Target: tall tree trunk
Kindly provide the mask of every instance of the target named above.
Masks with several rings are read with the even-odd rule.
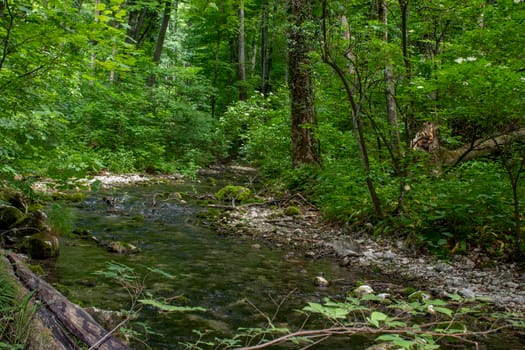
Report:
[[[247,100],[246,72],[246,65],[245,42],[245,24],[244,1],[240,0],[239,9],[239,22],[238,45],[238,62],[239,94],[239,99],[242,101]]]
[[[0,71],[1,71],[5,62],[7,58],[9,47],[11,34],[14,26],[14,16],[10,6],[7,0],[3,0],[0,3],[2,7],[0,9],[0,18],[7,16],[3,13],[5,8],[7,10],[8,22],[7,27],[5,31],[5,35],[3,39],[2,48],[2,54],[0,58]]]
[[[409,0],[399,0],[399,3],[401,15],[401,27],[402,47],[402,51],[407,77],[409,80],[412,74],[412,70],[408,48],[408,4]]]
[[[156,43],[155,50],[153,56],[153,61],[156,65],[160,64],[162,52],[164,45],[166,34],[170,20],[172,8],[172,0],[165,0],[163,16],[161,25]],[[155,82],[155,77],[153,72],[148,79],[148,86],[153,86]]]
[[[393,160],[394,170],[398,175],[400,172],[399,164],[401,155],[400,146],[400,137],[397,112],[397,107],[395,97],[395,88],[393,66],[388,56],[385,64],[384,75],[386,106],[387,117],[390,127],[390,146]],[[387,0],[380,0],[379,9],[379,17],[380,21],[384,27],[383,38],[384,44],[387,45],[389,40],[388,33],[388,15]]]
[[[219,68],[220,60],[220,49],[222,42],[222,32],[219,28],[217,31],[217,38],[215,50],[215,60],[213,78],[212,82],[212,86],[215,87],[217,86]],[[211,97],[211,117],[215,117],[216,112],[217,98],[216,93],[213,93]]]
[[[92,48],[92,51],[90,57],[90,67],[93,73],[94,74],[96,66],[96,55],[95,48]],[[100,0],[96,0],[95,3],[94,22],[97,23],[99,22],[100,11],[99,8]],[[93,85],[94,84],[93,80],[90,80],[88,84]]]
[[[394,173],[400,180],[400,193],[398,197],[398,201],[396,211],[397,214],[403,211],[403,203],[406,191],[406,186],[405,179],[407,175],[406,170],[406,165],[402,158],[401,141],[397,111],[397,106],[395,96],[395,87],[393,66],[388,56],[385,65],[384,75],[385,93],[387,118],[390,126],[390,137],[389,146],[391,154]],[[383,26],[383,40],[385,45],[389,43],[388,28],[388,6],[386,0],[380,0],[379,9],[379,19]]]
[[[310,50],[311,44],[310,34],[301,26],[311,17],[312,6],[313,0],[290,0],[291,17],[291,21],[288,33],[288,43],[289,49],[288,64],[290,75],[291,109],[292,129],[292,166],[296,167],[303,164],[320,164],[320,150],[319,143],[314,132],[317,126],[317,118],[314,106],[314,93],[312,79],[312,68],[308,54]]]
[[[266,73],[268,68],[267,63],[268,28],[269,6],[269,1],[265,0],[262,5],[261,28],[261,88],[261,92],[265,97],[267,94],[267,88]]]
[[[264,0],[262,7],[261,30],[261,93],[265,96],[267,96],[271,89],[271,75],[273,56],[273,45],[275,30],[269,31],[270,21],[270,4],[268,0]],[[272,25],[275,17],[277,9],[277,5],[274,0],[273,5]]]

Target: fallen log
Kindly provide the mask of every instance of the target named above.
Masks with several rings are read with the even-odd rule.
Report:
[[[13,268],[14,273],[27,288],[35,293],[35,297],[42,303],[40,307],[49,310],[47,314],[46,321],[57,324],[46,325],[52,329],[57,329],[64,328],[75,337],[86,345],[91,349],[104,350],[115,350],[113,349],[132,350],[123,341],[112,335],[93,319],[93,317],[80,307],[71,302],[53,287],[41,278],[29,270],[22,262],[18,256],[12,253],[8,253],[7,257]]]

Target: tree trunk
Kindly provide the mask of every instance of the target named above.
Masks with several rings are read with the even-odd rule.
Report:
[[[397,111],[397,106],[395,96],[395,87],[393,67],[389,57],[386,57],[387,61],[385,64],[384,77],[385,89],[386,109],[387,117],[390,129],[390,141],[388,146],[390,149],[394,174],[400,178],[400,193],[398,197],[398,201],[396,210],[396,214],[402,212],[406,189],[405,178],[407,175],[407,168],[402,159],[401,144]],[[388,6],[386,0],[380,0],[379,13],[379,21],[384,25],[383,36],[384,45],[388,45],[389,40],[388,31]]]
[[[222,42],[222,32],[219,28],[217,31],[217,39],[215,49],[215,60],[213,77],[212,84],[213,88],[217,86],[220,60],[220,49]],[[217,97],[215,93],[213,93],[211,97],[211,114],[212,118],[215,117],[216,113]]]
[[[400,137],[397,112],[397,107],[395,97],[395,91],[393,66],[388,57],[385,65],[384,76],[386,107],[387,118],[390,126],[390,145],[388,145],[391,150],[393,160],[394,172],[399,175],[401,170],[399,166],[401,154],[400,147]],[[387,14],[388,9],[386,0],[380,0],[381,2],[379,8],[379,18],[384,27],[383,36],[383,41],[386,46],[389,40],[388,35],[388,19]]]
[[[164,45],[166,34],[170,20],[172,8],[172,0],[166,0],[165,3],[164,11],[161,25],[156,43],[155,50],[153,56],[153,62],[157,65],[160,63],[162,52]],[[148,79],[148,86],[153,86],[155,82],[155,77],[152,73]]]
[[[7,0],[3,0],[0,3],[2,7],[0,9],[0,18],[5,17],[4,10],[5,9],[7,10],[8,22],[7,27],[5,33],[5,37],[3,38],[2,49],[2,55],[0,58],[0,71],[1,71],[5,62],[7,58],[10,40],[11,33],[13,29],[14,23],[14,16],[12,12],[9,4]]]
[[[308,55],[311,45],[310,35],[301,25],[311,17],[312,0],[290,0],[292,24],[291,22],[288,33],[288,41],[289,51],[288,64],[290,75],[291,109],[292,129],[292,166],[295,167],[305,164],[320,164],[320,156],[319,143],[315,135],[315,130],[317,126],[317,118],[314,106],[314,95],[312,77],[312,68]]]
[[[16,255],[9,253],[7,256],[13,267],[14,273],[29,290],[34,291],[36,298],[41,301],[42,307],[48,309],[54,317],[50,320],[65,328],[78,339],[92,349],[106,350],[117,349],[127,350],[131,349],[119,339],[114,336],[97,323],[86,311],[71,302],[61,294],[53,287],[26,268]]]
[[[239,9],[239,22],[238,45],[238,62],[239,94],[239,98],[242,102],[247,99],[246,74],[246,65],[245,42],[245,22],[244,5],[244,1],[240,0]]]
[[[268,67],[267,63],[268,37],[268,28],[269,6],[269,0],[264,0],[262,6],[261,31],[261,92],[265,97],[268,92],[268,84],[266,80],[267,73]]]

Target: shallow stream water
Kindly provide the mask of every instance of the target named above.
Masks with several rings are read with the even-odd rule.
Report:
[[[144,279],[147,292],[158,298],[173,298],[175,305],[202,307],[207,311],[162,313],[149,306],[144,309],[138,322],[143,322],[156,333],[144,338],[152,349],[184,349],[181,343],[193,341],[197,338],[193,330],[212,330],[219,337],[232,337],[239,327],[265,327],[267,317],[273,318],[276,326],[299,328],[306,317],[297,311],[309,301],[318,302],[325,297],[342,298],[349,287],[368,279],[359,269],[342,268],[332,259],[307,259],[297,252],[269,248],[253,241],[219,235],[200,223],[197,214],[204,209],[181,202],[179,193],[206,193],[216,190],[202,185],[172,183],[174,184],[125,186],[89,194],[85,201],[74,205],[77,219],[75,228],[88,231],[101,242],[124,241],[139,247],[140,253],[131,255],[117,255],[90,241],[71,238],[62,238],[60,255],[54,263],[46,267],[49,281],[71,300],[83,306],[92,306],[108,310],[125,310],[130,306],[129,294],[115,282],[95,273],[107,269],[107,263],[116,262],[134,268]],[[364,349],[372,343],[362,336],[350,339],[318,345],[314,349]],[[514,349],[513,341],[504,345],[496,339],[483,345],[484,349]],[[337,282],[325,288],[316,287],[313,282],[319,274]],[[156,268],[176,277],[171,279],[159,274],[149,272],[148,268]],[[114,203],[107,205],[108,199]]]
[[[204,192],[212,189],[179,184],[165,185],[131,186],[90,194],[85,201],[76,205],[76,229],[87,230],[101,242],[122,241],[131,243],[140,249],[140,253],[124,256],[111,253],[92,242],[69,238],[62,239],[60,255],[53,266],[48,266],[49,280],[72,301],[84,306],[94,306],[101,309],[116,310],[127,309],[130,297],[118,284],[94,273],[107,268],[107,263],[114,261],[134,268],[140,274],[146,276],[145,283],[148,292],[157,297],[166,298],[176,297],[175,302],[185,300],[181,305],[204,307],[206,312],[172,313],[159,313],[148,307],[139,321],[144,322],[159,335],[150,336],[147,343],[154,349],[180,349],[179,343],[196,339],[192,329],[216,331],[219,336],[233,336],[238,327],[263,327],[266,323],[265,317],[272,317],[276,314],[275,322],[277,326],[299,326],[305,317],[294,310],[302,308],[309,301],[318,301],[327,296],[343,296],[347,287],[363,276],[341,267],[333,260],[311,260],[288,250],[275,250],[253,241],[219,235],[200,223],[197,214],[200,209],[180,202],[177,193],[190,192]],[[314,277],[324,275],[327,279],[341,281],[326,288],[314,286]],[[148,271],[147,267],[156,268],[176,277],[171,279]],[[114,207],[108,206],[103,198],[114,200]]]

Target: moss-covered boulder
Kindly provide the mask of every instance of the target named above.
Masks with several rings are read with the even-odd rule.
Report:
[[[45,259],[52,258],[58,256],[59,250],[59,241],[57,237],[49,232],[44,232],[40,233],[34,234],[26,238],[22,244],[22,250],[29,255],[32,259]]]
[[[253,197],[252,191],[248,188],[242,186],[232,185],[227,185],[215,193],[215,197],[219,200],[224,201],[231,201],[233,205],[237,202],[245,202]]]
[[[293,216],[291,217],[299,216],[301,215],[301,211],[298,207],[294,206],[289,206],[285,208],[283,212],[285,216]]]
[[[0,230],[6,230],[10,228],[14,224],[22,220],[25,216],[23,212],[17,208],[13,206],[4,205],[0,205]]]
[[[26,227],[28,231],[31,230],[35,233],[42,232],[51,232],[51,227],[50,227],[46,213],[40,210],[38,210],[28,214],[28,215],[19,220],[12,225],[11,225],[10,229],[16,228],[21,229]]]
[[[23,193],[17,191],[13,189],[7,188],[1,188],[0,191],[0,201],[3,202],[8,203],[13,206],[21,210],[26,210],[28,203],[28,202]]]

